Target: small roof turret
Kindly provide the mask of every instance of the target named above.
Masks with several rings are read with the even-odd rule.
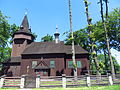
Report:
[[[60,35],[58,31],[58,26],[56,24],[56,31],[54,35],[55,37],[55,43],[59,43],[59,35]]]

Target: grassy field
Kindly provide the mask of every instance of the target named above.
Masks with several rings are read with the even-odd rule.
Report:
[[[59,88],[48,88],[34,89],[31,90],[120,90],[120,85],[115,85],[111,86],[103,86],[89,87],[84,87],[70,88],[65,88],[67,89]]]
[[[0,90],[17,90],[17,88],[0,88]]]
[[[102,86],[88,87],[83,87],[69,88],[64,89],[62,88],[46,88],[32,89],[29,90],[120,90],[120,85],[114,85],[112,86]],[[16,88],[1,88],[0,90],[19,90]],[[25,90],[24,88],[23,90]]]

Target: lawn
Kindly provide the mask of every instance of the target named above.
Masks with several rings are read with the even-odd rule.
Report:
[[[62,88],[46,88],[34,89],[31,90],[120,90],[120,85],[114,85],[112,86],[102,86],[88,87],[83,87],[69,88],[64,89]]]
[[[69,88],[64,89],[62,88],[46,88],[32,89],[29,90],[120,90],[120,85],[114,85],[112,86],[101,86],[87,87],[83,87]],[[19,90],[16,88],[1,88],[0,90]],[[25,89],[24,88],[24,90],[25,90]]]
[[[0,88],[0,90],[17,90],[17,88]]]

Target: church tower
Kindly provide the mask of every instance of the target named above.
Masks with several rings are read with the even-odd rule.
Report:
[[[11,57],[20,57],[22,52],[23,52],[26,47],[33,42],[35,37],[33,35],[31,32],[31,28],[30,30],[28,21],[27,16],[27,15],[25,15],[19,30],[13,34],[13,39],[12,50]]]

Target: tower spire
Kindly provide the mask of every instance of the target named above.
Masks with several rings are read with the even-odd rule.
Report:
[[[21,22],[20,29],[18,31],[13,34],[13,39],[15,35],[18,34],[22,34],[31,36],[32,42],[35,38],[33,34],[32,35],[31,28],[29,26],[28,17],[27,19],[27,14],[26,14],[23,19],[22,24]]]
[[[24,28],[22,29],[26,31],[29,30],[29,25],[27,15],[26,13],[22,22],[21,27]]]

